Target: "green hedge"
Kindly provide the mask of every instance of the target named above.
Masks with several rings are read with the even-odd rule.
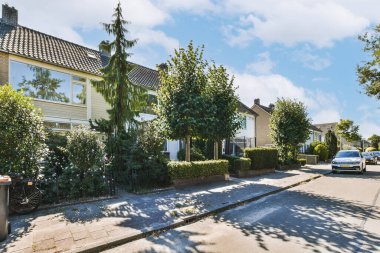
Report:
[[[251,159],[247,158],[239,158],[234,161],[234,166],[237,172],[238,171],[247,171],[251,169]]]
[[[298,164],[301,164],[301,166],[305,166],[306,164],[306,159],[305,159],[300,158],[296,160],[300,163]]]
[[[251,162],[252,161],[248,158],[244,158],[236,156],[230,155],[223,155],[222,158],[229,161],[229,167],[228,169],[231,175],[232,174],[236,174],[238,170],[250,170]]]
[[[168,163],[168,171],[169,175],[172,180],[179,179],[187,179],[204,177],[216,175],[221,175],[228,174],[228,160],[209,160],[207,161],[183,162],[172,161]]]
[[[269,148],[247,148],[246,150],[245,148],[244,156],[251,159],[251,169],[265,169],[276,168],[278,163],[278,151],[277,149]]]

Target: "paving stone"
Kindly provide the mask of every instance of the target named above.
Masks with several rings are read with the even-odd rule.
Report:
[[[81,240],[89,237],[89,235],[87,231],[82,231],[80,232],[72,233],[72,236],[75,242],[76,241]]]
[[[52,231],[44,231],[40,232],[34,232],[33,235],[33,242],[39,242],[44,240],[53,239],[54,237],[54,232]]]
[[[97,239],[107,237],[108,235],[108,233],[104,230],[99,230],[97,231],[91,232],[90,234],[93,239]]]
[[[68,238],[58,241],[55,242],[56,247],[57,251],[66,251],[70,250],[73,246],[74,245],[74,241],[73,238]]]
[[[91,233],[97,231],[103,230],[106,231],[104,226],[102,225],[90,225],[86,226],[87,231],[89,231]]]
[[[49,239],[38,242],[34,242],[32,247],[34,252],[37,252],[55,249],[55,244],[54,239]]]
[[[73,238],[72,235],[72,234],[68,229],[67,231],[57,232],[54,237],[54,240],[57,241],[63,240],[69,238]]]

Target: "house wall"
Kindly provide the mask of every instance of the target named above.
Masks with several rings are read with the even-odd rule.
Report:
[[[0,85],[2,85],[8,83],[9,77],[8,79],[9,75],[8,71],[9,69],[9,55],[8,53],[0,52]]]
[[[235,137],[237,138],[241,138],[245,137],[246,138],[250,138],[254,139],[255,137],[255,118],[253,115],[247,114],[242,114],[245,118],[246,116],[246,128],[244,129],[239,129],[236,134]]]
[[[270,131],[269,127],[270,119],[270,114],[261,108],[257,106],[255,106],[251,109],[259,115],[256,119],[256,142],[258,147],[272,145],[272,141],[270,137]]]

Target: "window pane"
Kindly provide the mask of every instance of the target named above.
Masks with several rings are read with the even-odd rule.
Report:
[[[74,83],[73,86],[73,103],[80,104],[86,104],[86,93],[85,86],[81,84]]]
[[[63,73],[27,64],[14,61],[11,61],[11,76],[10,81],[14,88],[18,90],[24,89],[24,95],[34,98],[67,103],[69,102],[70,94],[70,75]]]
[[[76,81],[82,82],[86,82],[86,78],[81,77],[77,76],[72,76],[73,80]]]

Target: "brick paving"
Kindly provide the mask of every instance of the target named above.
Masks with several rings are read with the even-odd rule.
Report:
[[[133,236],[149,230],[160,228],[181,220],[182,218],[212,210],[296,183],[328,171],[328,167],[319,165],[295,171],[279,172],[259,177],[244,179],[237,179],[233,178],[229,181],[200,186],[189,187],[182,189],[173,189],[161,192],[142,195],[124,194],[115,199],[75,205],[38,211],[30,215],[14,216],[10,217],[13,232],[5,242],[0,243],[0,252],[56,252],[79,251],[84,247],[88,247],[93,244],[107,243],[117,238]]]

